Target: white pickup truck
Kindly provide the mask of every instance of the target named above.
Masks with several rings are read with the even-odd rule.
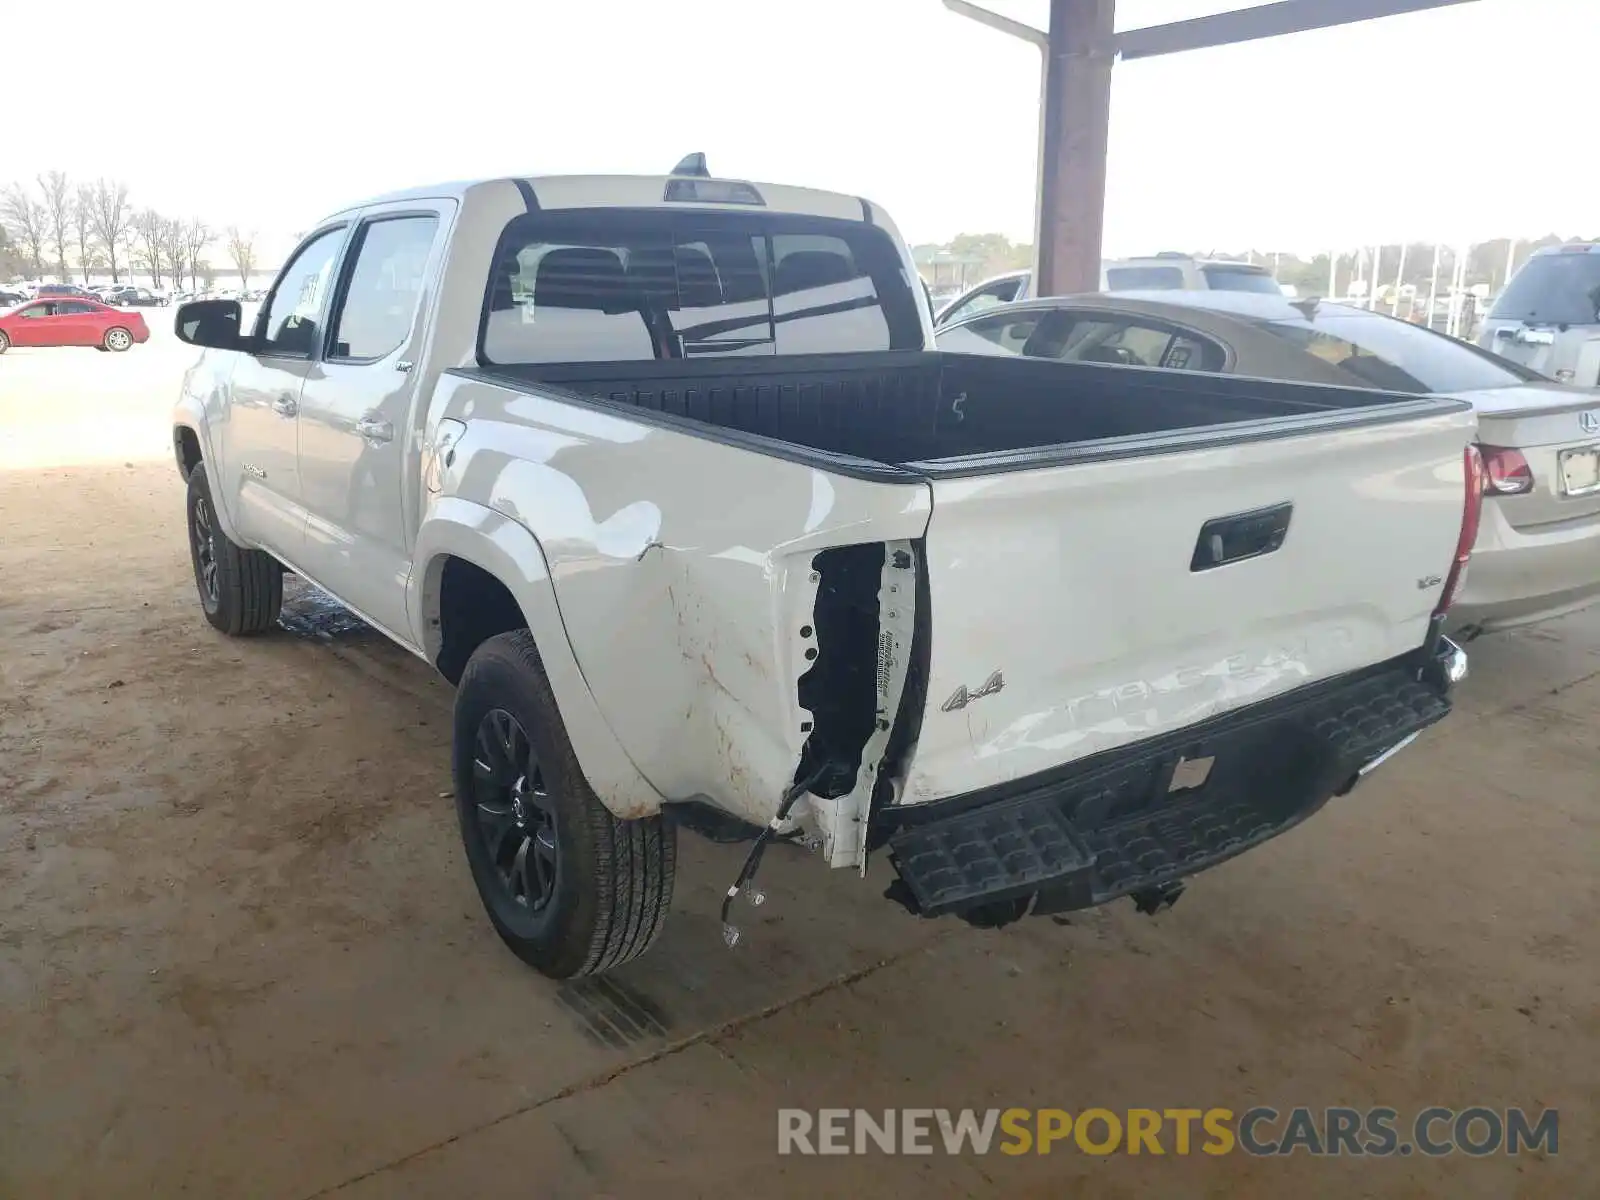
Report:
[[[453,768],[466,858],[496,930],[520,957],[555,978],[607,970],[648,947],[670,907],[678,825],[753,839],[723,916],[773,841],[804,840],[833,867],[861,869],[881,850],[898,874],[889,892],[917,914],[957,913],[986,926],[1130,896],[1148,910],[1174,900],[1180,880],[1292,827],[1442,715],[1466,659],[1440,632],[1474,537],[1480,490],[1471,410],[1460,402],[1193,373],[937,353],[909,251],[880,207],[854,197],[711,177],[692,158],[667,177],[514,178],[418,189],[338,211],[302,240],[247,331],[235,301],[186,303],[175,316],[179,337],[206,350],[187,373],[173,423],[199,598],[212,625],[237,636],[275,627],[286,570],[314,582],[456,684]]]

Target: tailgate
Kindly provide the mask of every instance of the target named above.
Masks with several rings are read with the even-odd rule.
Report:
[[[907,775],[903,803],[929,801],[1015,780],[1106,750],[1171,731],[1291,689],[1396,657],[1423,644],[1456,545],[1463,510],[1463,449],[1473,437],[1473,415],[1465,408],[1420,400],[1354,416],[1336,428],[1292,417],[1255,430],[1252,441],[1212,429],[1167,437],[1136,458],[1116,442],[1083,447],[1068,464],[965,477],[935,473],[926,551],[929,586],[929,674],[921,729]]]

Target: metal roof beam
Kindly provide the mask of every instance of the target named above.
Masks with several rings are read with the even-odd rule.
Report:
[[[1124,61],[1239,43],[1355,23],[1372,19],[1469,3],[1475,0],[1280,0],[1274,3],[1120,33],[1116,37],[1116,49]]]

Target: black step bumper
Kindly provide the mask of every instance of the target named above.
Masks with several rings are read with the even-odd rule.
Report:
[[[1062,772],[939,802],[884,810],[877,818],[892,827],[886,841],[900,881],[889,892],[914,912],[929,916],[1010,905],[1042,913],[1092,907],[1128,894],[1151,892],[1224,861],[1291,828],[1356,783],[1365,767],[1448,714],[1450,685],[1465,673],[1461,650],[1446,641],[1425,659],[1413,655],[1362,673],[1323,682],[1168,735],[1086,760]],[[1202,783],[1184,788],[1207,757],[1213,761]]]

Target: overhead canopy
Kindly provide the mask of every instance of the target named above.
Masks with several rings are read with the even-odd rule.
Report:
[[[1037,295],[1096,290],[1100,271],[1112,63],[1118,58],[1132,60],[1305,32],[1384,17],[1474,2],[1470,0],[1283,0],[1173,23],[1115,33],[1115,0],[1050,0],[1049,29],[1041,30],[982,8],[970,0],[943,0],[949,9],[1038,46],[1045,55],[1036,215]]]

